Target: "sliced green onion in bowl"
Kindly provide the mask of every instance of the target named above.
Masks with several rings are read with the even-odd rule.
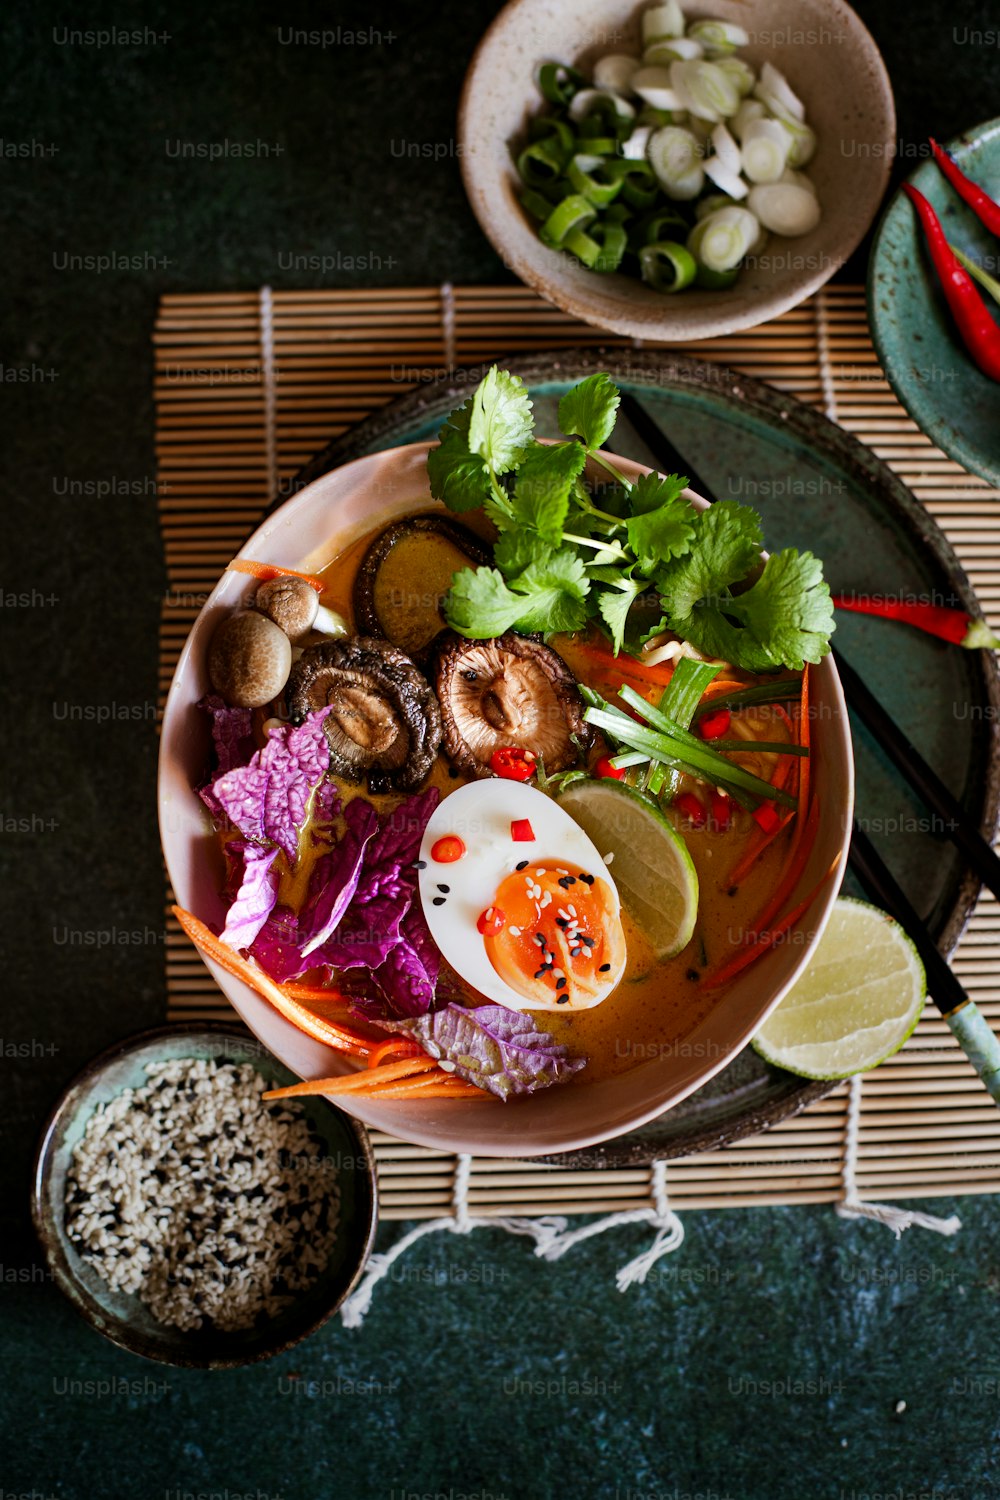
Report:
[[[581,88],[573,97],[569,106],[569,115],[574,122],[580,124],[590,117],[609,118],[613,121],[632,120],[635,116],[635,108],[629,101],[607,89]]]
[[[673,199],[684,201],[697,197],[705,184],[700,144],[690,131],[678,126],[667,126],[653,134],[648,147],[648,158],[657,179],[666,194]]]
[[[811,232],[820,222],[821,212],[818,200],[814,192],[794,182],[781,181],[759,184],[751,189],[748,199],[748,207],[764,228],[787,237],[796,237]]]
[[[753,121],[766,118],[767,114],[766,108],[760,100],[753,98],[743,98],[736,112],[729,122],[729,127],[736,140],[742,142],[749,126]]]
[[[697,270],[695,258],[686,247],[676,242],[668,241],[659,241],[642,246],[639,253],[642,277],[656,292],[675,293],[684,289],[694,281]]]
[[[622,189],[624,179],[620,177],[610,177],[608,171],[610,164],[606,157],[579,152],[570,161],[567,171],[567,177],[575,191],[599,209],[612,203]]]
[[[645,49],[643,56],[644,63],[659,64],[668,64],[673,61],[691,61],[700,59],[703,55],[703,49],[700,43],[687,36],[658,40]]]
[[[593,83],[596,88],[622,94],[633,91],[633,75],[642,67],[639,58],[624,54],[609,54],[595,61],[593,69]]]
[[[722,72],[732,81],[742,99],[750,94],[756,82],[756,75],[752,67],[741,58],[733,56],[726,56],[713,59]]]
[[[786,131],[790,138],[787,160],[789,167],[799,168],[808,164],[815,154],[818,142],[816,134],[809,125],[801,121],[779,115],[777,123]]]
[[[585,81],[582,75],[575,69],[557,62],[546,62],[539,67],[537,78],[538,88],[547,101],[556,105],[566,105],[583,86]]]
[[[644,11],[642,17],[642,35],[644,47],[658,41],[683,36],[685,28],[685,18],[679,0],[665,0],[665,3],[652,6]]]
[[[733,53],[737,48],[747,46],[750,39],[744,28],[736,24],[718,20],[705,19],[693,22],[688,28],[687,36],[700,44],[706,56],[713,59]]]
[[[567,159],[554,137],[530,143],[520,154],[517,159],[518,172],[526,185],[533,188],[545,186],[555,182],[563,173],[567,165]]]
[[[623,224],[614,221],[606,220],[594,224],[585,229],[577,229],[570,232],[564,240],[561,248],[575,254],[588,269],[603,273],[613,272],[620,264],[627,246],[627,236]]]
[[[758,239],[760,227],[757,217],[750,210],[735,204],[715,211],[696,224],[687,241],[687,248],[707,270],[719,272],[733,271]]]
[[[741,152],[741,169],[752,184],[778,181],[785,169],[792,139],[787,129],[779,122],[772,119],[762,118],[749,122],[743,133]]]
[[[727,271],[712,271],[699,262],[695,281],[695,285],[699,288],[712,291],[727,290],[731,288],[739,278],[740,270],[738,266],[734,267]]]
[[[575,230],[586,227],[596,218],[597,212],[593,204],[580,194],[571,194],[560,202],[539,229],[540,238],[552,249],[561,249],[567,236]]]
[[[801,122],[805,117],[804,104],[793,91],[786,77],[767,60],[762,66],[760,75],[754,90],[754,96],[764,103],[770,113],[780,116],[784,112]]]
[[[671,65],[671,84],[680,97],[684,106],[690,113],[714,124],[736,113],[740,103],[740,96],[734,81],[714,63],[706,60],[678,62]]]
[[[635,73],[632,83],[633,90],[642,98],[645,103],[655,109],[672,112],[682,108],[681,100],[672,86],[669,68],[656,66],[643,66]]]

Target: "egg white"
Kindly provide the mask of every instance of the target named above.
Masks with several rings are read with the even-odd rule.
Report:
[[[620,920],[620,900],[601,853],[579,825],[551,797],[528,785],[499,778],[468,783],[443,798],[429,820],[421,843],[418,889],[432,938],[451,967],[479,994],[511,1009],[567,1011],[592,1007],[605,999],[621,978],[616,974],[592,996],[581,1003],[529,1000],[509,986],[492,965],[476,922],[493,902],[500,884],[522,861],[571,867],[589,873],[604,885],[613,920]],[[453,863],[433,861],[430,850],[440,838],[455,834],[465,843],[466,855]],[[527,818],[536,837],[533,842],[514,842],[511,837],[511,822]]]

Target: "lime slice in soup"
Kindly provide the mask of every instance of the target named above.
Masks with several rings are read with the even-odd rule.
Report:
[[[604,857],[610,855],[609,868],[625,908],[650,941],[659,958],[671,958],[690,942],[696,922],[699,892],[696,869],[683,839],[650,800],[610,779],[574,783],[559,796],[558,803],[584,829]]]
[[[894,920],[875,906],[843,897],[835,903],[832,915],[806,968],[754,1037],[753,1046],[767,1061],[807,1078],[831,1080],[870,1070],[899,1049],[912,1032],[922,1012],[927,993],[925,971],[911,940]]]

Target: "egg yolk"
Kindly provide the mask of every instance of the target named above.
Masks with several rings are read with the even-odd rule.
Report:
[[[504,924],[498,932],[486,931],[483,939],[490,962],[502,979],[519,995],[541,1004],[591,1005],[621,979],[627,957],[624,935],[607,883],[578,868],[537,862],[506,877],[497,890],[493,906],[504,914]]]

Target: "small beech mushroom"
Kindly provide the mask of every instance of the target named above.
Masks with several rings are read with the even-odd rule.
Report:
[[[213,635],[208,654],[208,671],[212,685],[230,706],[248,708],[263,707],[281,694],[288,679],[292,663],[292,648],[287,635],[271,620],[257,611],[239,611],[223,619]]]
[[[304,579],[291,575],[280,575],[260,585],[254,598],[253,607],[274,622],[294,644],[301,641],[312,631],[331,636],[346,635],[346,623],[340,615],[320,605],[317,591]]]

